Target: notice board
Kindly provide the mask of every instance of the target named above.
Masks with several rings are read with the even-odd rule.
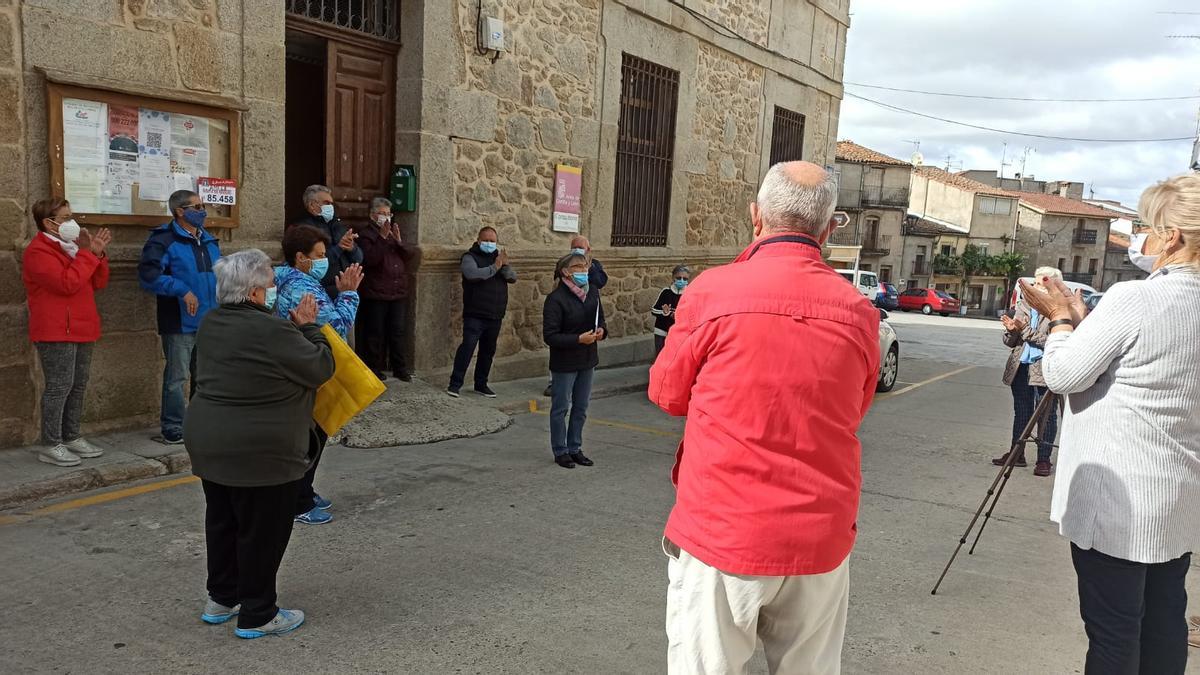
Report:
[[[238,111],[53,83],[48,84],[50,167],[53,196],[67,199],[81,224],[154,226],[169,220],[168,195],[179,189],[198,191],[198,186],[214,181],[240,188],[240,119]],[[238,204],[226,201],[210,205],[206,228],[229,228],[238,227]]]

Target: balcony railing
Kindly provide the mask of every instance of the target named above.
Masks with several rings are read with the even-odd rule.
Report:
[[[907,207],[909,204],[909,188],[881,188],[872,187],[862,190],[862,204],[866,206],[896,206]]]
[[[862,254],[865,256],[875,256],[880,257],[889,255],[892,235],[883,235],[876,237],[874,241],[868,240],[864,240],[862,244]]]
[[[1064,272],[1063,275],[1064,280],[1076,283],[1081,283],[1094,286],[1093,282],[1096,273],[1086,272]]]
[[[855,246],[859,244],[856,227],[848,225],[848,226],[840,228],[834,230],[827,243],[836,245]]]
[[[911,274],[915,276],[926,276],[930,274],[930,265],[928,261],[922,261],[920,262],[914,262],[912,268]]]
[[[1098,231],[1093,229],[1076,229],[1074,237],[1074,244],[1079,245],[1092,245],[1097,243],[1098,235]]]
[[[843,188],[838,191],[838,208],[885,207],[907,207],[909,203],[909,188],[891,188],[869,187],[864,189],[850,188]]]

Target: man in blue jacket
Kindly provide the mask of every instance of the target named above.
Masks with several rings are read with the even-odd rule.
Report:
[[[190,379],[193,393],[195,388],[195,344],[196,332],[205,314],[216,306],[216,279],[212,267],[220,257],[219,241],[203,228],[208,211],[197,194],[187,190],[179,190],[170,195],[168,203],[173,220],[153,230],[143,249],[138,268],[140,286],[157,295],[157,323],[165,360],[160,421],[162,443],[173,445],[183,443],[183,425],[186,406],[183,383]]]

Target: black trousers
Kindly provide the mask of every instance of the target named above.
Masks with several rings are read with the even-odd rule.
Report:
[[[328,438],[327,434],[318,426],[314,424],[314,434],[310,441],[310,448],[311,464],[305,474],[297,483],[298,487],[296,494],[294,515],[298,516],[308,512],[314,508],[316,494],[314,486],[315,474]]]
[[[256,628],[269,622],[277,613],[276,576],[291,535],[293,526],[293,507],[299,482],[295,481],[279,485],[260,487],[230,487],[204,480],[202,484],[206,500],[205,523],[208,573],[207,590],[212,600],[229,607],[241,604],[237,627]]]
[[[459,389],[463,385],[466,373],[477,345],[478,347],[478,357],[474,372],[474,382],[477,389],[487,385],[502,325],[502,319],[482,319],[474,317],[463,317],[463,340],[456,353],[450,383],[451,388]]]
[[[404,353],[404,338],[407,304],[407,300],[382,300],[362,299],[358,312],[356,325],[356,344],[358,355],[375,372],[384,373],[390,365],[391,372],[398,377],[406,372]]]
[[[1185,579],[1190,563],[1190,553],[1172,561],[1156,564],[1137,563],[1109,556],[1094,550],[1083,550],[1072,544],[1072,559],[1077,573],[1081,615],[1089,641],[1085,671],[1086,675],[1182,675],[1185,671],[1188,654],[1187,598]]]

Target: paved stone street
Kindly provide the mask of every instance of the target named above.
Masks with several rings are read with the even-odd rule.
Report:
[[[586,439],[597,466],[566,471],[551,464],[543,413],[519,414],[511,427],[489,436],[393,449],[332,448],[318,475],[318,489],[333,500],[335,520],[325,527],[297,526],[280,574],[280,604],[306,609],[310,621],[289,637],[237,641],[230,626],[209,627],[197,619],[204,597],[203,501],[198,483],[177,476],[140,484],[157,490],[102,501],[104,493],[88,493],[63,504],[34,504],[0,516],[0,564],[3,570],[0,672],[191,672],[584,673],[661,673],[666,660],[663,621],[666,574],[658,537],[672,501],[669,470],[682,421],[667,418],[637,393],[594,401]],[[1003,451],[1009,435],[1011,397],[999,381],[1004,352],[996,322],[892,314],[902,343],[901,384],[877,400],[862,432],[864,493],[852,569],[851,607],[844,656],[846,673],[1080,673],[1085,642],[1078,615],[1068,548],[1047,518],[1051,480],[1016,472],[974,557],[961,554],[937,597],[928,592],[995,473],[987,459]]]

